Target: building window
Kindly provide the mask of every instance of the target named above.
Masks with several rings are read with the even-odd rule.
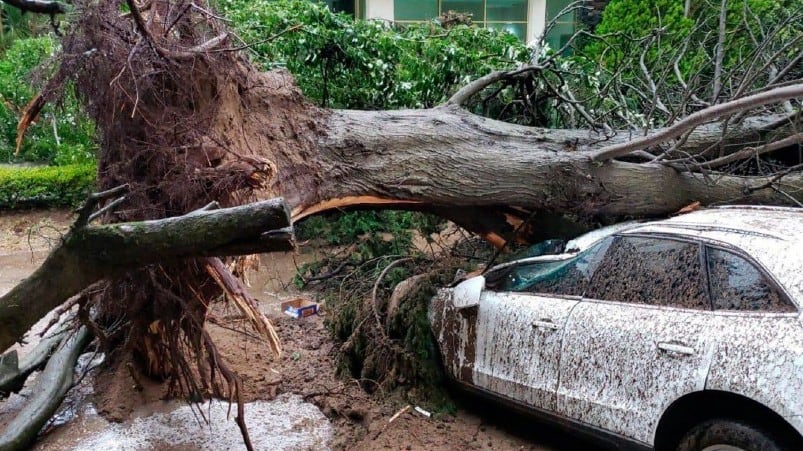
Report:
[[[430,20],[449,10],[472,14],[472,21],[478,26],[508,31],[524,40],[527,34],[528,0],[395,0],[394,5],[394,19],[398,22],[420,22]]]
[[[351,15],[357,18],[363,18],[365,9],[365,0],[323,0],[323,3],[326,3],[333,12],[343,12]]]
[[[546,36],[546,41],[553,50],[558,50],[564,46],[574,34],[575,30],[575,10],[559,16],[560,12],[573,3],[573,0],[547,0],[546,5],[546,24],[555,19],[555,24]]]
[[[420,22],[430,20],[438,16],[438,0],[396,0],[394,3],[394,20],[400,22]]]

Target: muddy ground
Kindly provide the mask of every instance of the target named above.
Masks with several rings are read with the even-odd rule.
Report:
[[[281,314],[279,304],[284,300],[315,295],[296,291],[290,282],[297,264],[315,258],[312,249],[302,249],[300,254],[274,254],[262,256],[262,270],[250,275],[253,294],[261,301],[261,307],[272,319],[282,340],[285,353],[277,358],[261,343],[250,337],[237,312],[220,307],[213,312],[217,325],[209,325],[210,333],[230,365],[243,378],[246,401],[273,400],[293,393],[318,407],[328,419],[334,431],[328,445],[305,446],[309,449],[323,448],[357,450],[455,450],[478,449],[523,450],[559,450],[593,449],[590,445],[504,408],[457,393],[449,405],[424,406],[434,414],[428,418],[407,405],[398,394],[376,393],[369,395],[360,388],[357,381],[336,377],[336,345],[330,338],[324,324],[326,312],[323,305],[321,314],[299,320]],[[4,292],[32,271],[45,255],[48,245],[69,227],[71,215],[65,211],[37,211],[0,214],[0,292]],[[106,420],[119,422],[165,410],[163,398],[167,387],[153,381],[141,380],[142,390],[137,391],[126,361],[112,357],[114,364],[102,367],[93,377],[94,393],[89,400]],[[79,419],[48,431],[38,445],[37,449],[68,450],[83,436],[98,434],[105,423]],[[186,445],[171,449],[195,449]],[[230,449],[239,449],[238,444],[232,443]]]

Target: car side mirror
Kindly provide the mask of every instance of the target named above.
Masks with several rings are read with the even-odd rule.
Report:
[[[453,304],[456,309],[464,309],[478,305],[482,291],[485,287],[485,276],[477,276],[466,280],[454,287],[453,298]]]

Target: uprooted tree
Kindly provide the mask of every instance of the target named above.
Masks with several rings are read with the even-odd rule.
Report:
[[[64,89],[75,89],[100,130],[99,182],[103,190],[128,185],[126,201],[105,212],[104,222],[129,222],[183,215],[214,201],[228,207],[277,196],[286,198],[295,221],[330,209],[353,207],[410,209],[439,214],[501,246],[511,240],[532,241],[546,222],[586,222],[667,215],[695,201],[707,205],[738,202],[800,205],[803,200],[800,100],[803,96],[800,9],[789,9],[773,24],[760,23],[745,9],[739,27],[754,41],[737,60],[724,58],[730,41],[725,32],[689,34],[672,55],[651,53],[663,37],[660,29],[635,40],[640,53],[611,69],[564,62],[566,48],[549,51],[536,42],[530,64],[489,74],[465,86],[436,108],[392,111],[329,110],[307,102],[286,70],[259,71],[245,58],[243,46],[208,5],[185,0],[76,2],[76,21],[65,34],[59,69],[25,113],[22,129],[46,102],[56,100]],[[212,384],[222,369],[203,328],[208,301],[236,292],[220,281],[231,279],[228,267],[199,258],[177,261],[143,261],[146,266],[114,274],[77,297],[85,321],[106,346],[124,346],[142,358],[149,375],[171,379],[175,392],[234,395],[233,389]],[[708,63],[691,69],[679,63],[689,51]],[[16,313],[0,300],[0,319],[5,321]],[[22,335],[21,328],[1,343],[3,350]],[[568,45],[591,37],[579,32]],[[89,271],[73,260],[70,271]],[[477,115],[478,110],[507,121]],[[731,19],[712,17],[716,25]],[[546,128],[557,124],[576,128]]]

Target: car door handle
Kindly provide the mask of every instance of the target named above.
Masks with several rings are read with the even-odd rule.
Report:
[[[695,349],[678,342],[658,342],[657,346],[659,350],[669,353],[684,355],[695,355]]]
[[[559,326],[549,319],[543,319],[541,320],[536,320],[532,322],[532,327],[537,328],[551,330],[558,330]]]

